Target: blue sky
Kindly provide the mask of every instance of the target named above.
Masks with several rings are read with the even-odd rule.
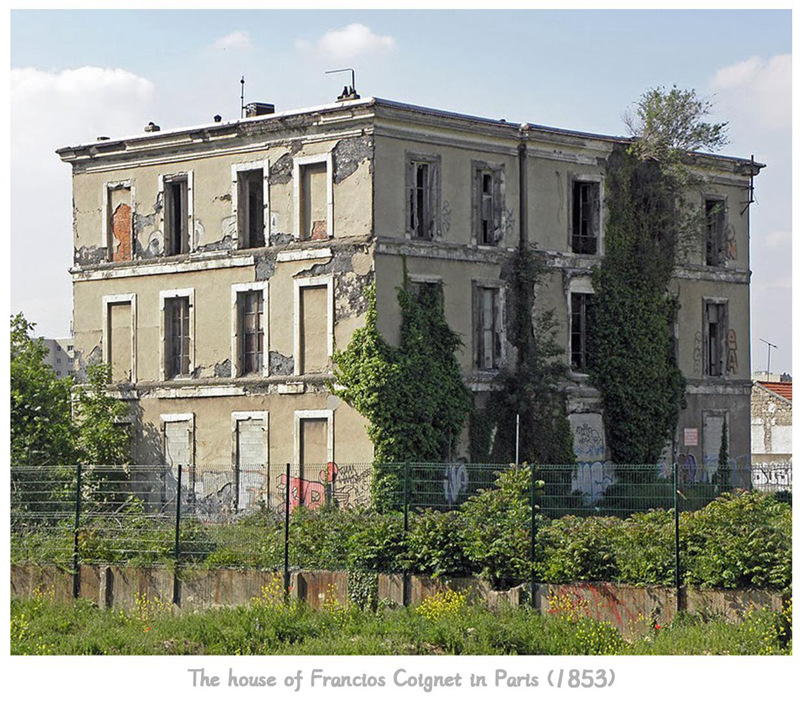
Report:
[[[780,346],[772,355],[772,370],[791,370],[791,160],[791,15],[789,11],[608,11],[118,11],[14,11],[11,20],[12,115],[12,230],[23,235],[12,238],[12,312],[22,308],[46,336],[68,333],[71,298],[67,269],[71,255],[70,172],[51,151],[59,146],[139,131],[150,119],[167,128],[207,122],[218,112],[228,119],[238,115],[240,75],[247,76],[247,99],[274,102],[279,110],[324,103],[338,95],[346,76],[324,76],[326,69],[354,66],[360,93],[486,116],[622,135],[621,113],[645,90],[658,85],[692,87],[717,101],[716,120],[731,122],[731,142],[724,152],[747,157],[752,153],[769,166],[756,181],[757,206],[752,206],[751,234],[753,369],[765,367],[766,355],[760,336]],[[37,194],[26,175],[34,171],[56,188],[46,228],[53,246],[29,268],[29,254],[38,237],[24,211]]]

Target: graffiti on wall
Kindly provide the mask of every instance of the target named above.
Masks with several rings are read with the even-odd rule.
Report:
[[[727,353],[726,368],[727,372],[735,374],[738,373],[737,339],[735,330],[731,328],[728,332],[727,341]]]
[[[614,463],[610,461],[579,462],[573,473],[571,487],[573,492],[581,492],[589,504],[594,504],[601,498],[605,490],[615,482]]]
[[[574,440],[574,453],[578,462],[592,462],[606,460],[606,448],[604,428],[602,415],[598,413],[587,413],[585,414],[571,414],[569,418],[573,432]]]
[[[468,482],[468,475],[465,465],[462,461],[461,463],[448,465],[445,470],[443,485],[444,497],[448,504],[452,505],[456,503],[461,494],[466,493]]]
[[[693,368],[695,373],[698,374],[702,372],[703,346],[703,340],[701,331],[697,331],[694,338],[693,361]]]
[[[315,480],[291,476],[289,486],[289,509],[291,514],[299,505],[314,511],[329,502],[341,508],[351,508],[357,506],[366,506],[368,502],[370,481],[362,466],[347,464],[339,466],[334,462],[329,462],[326,467],[320,470]],[[281,495],[285,495],[286,475],[282,474],[278,480]],[[281,511],[285,509],[285,496],[279,507]]]
[[[737,260],[737,247],[734,228],[729,224],[728,224],[725,231],[726,239],[726,260]]]

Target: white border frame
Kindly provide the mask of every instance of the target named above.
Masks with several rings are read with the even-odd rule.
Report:
[[[159,349],[159,381],[167,381],[165,366],[166,357],[165,318],[165,304],[167,299],[189,297],[189,330],[190,336],[189,359],[189,370],[188,377],[193,376],[195,368],[195,347],[196,343],[195,332],[195,288],[182,288],[184,289],[163,290],[159,292],[160,340]],[[183,379],[184,375],[168,379]]]
[[[331,151],[326,153],[303,156],[298,156],[293,159],[293,207],[294,211],[293,234],[295,240],[301,240],[300,222],[301,200],[301,181],[300,176],[302,166],[322,163],[326,164],[326,195],[327,199],[326,224],[326,230],[327,238],[334,238],[333,167],[333,156]]]
[[[158,196],[162,204],[158,220],[162,238],[164,251],[163,255],[167,257],[173,257],[166,254],[166,244],[165,217],[166,209],[164,200],[165,194],[165,190],[164,186],[166,182],[186,178],[187,184],[187,229],[189,253],[195,252],[196,247],[194,225],[194,205],[193,170],[180,171],[158,175]]]
[[[109,323],[109,305],[130,303],[131,311],[131,383],[136,384],[138,375],[137,374],[137,297],[136,293],[124,294],[106,295],[102,297],[102,308],[103,312],[102,327],[102,356],[104,364],[111,366],[111,350],[110,337],[111,329]]]
[[[269,322],[270,318],[269,309],[269,281],[264,281],[257,282],[233,284],[231,290],[231,378],[243,377],[240,371],[239,362],[239,346],[238,342],[239,330],[238,295],[242,293],[261,290],[264,315],[263,331],[264,335],[262,369],[261,376],[269,376]]]
[[[293,351],[294,355],[295,375],[305,375],[304,363],[301,363],[300,312],[300,302],[301,288],[308,287],[327,287],[327,344],[328,358],[332,357],[334,350],[334,281],[332,275],[310,277],[294,279],[294,346]]]
[[[294,415],[294,450],[293,455],[294,461],[294,465],[298,466],[301,464],[300,459],[300,433],[301,421],[304,419],[327,419],[327,449],[328,457],[327,462],[334,462],[334,411],[329,409],[323,410],[295,410]]]
[[[239,467],[237,460],[237,442],[238,422],[241,421],[262,419],[264,423],[265,438],[264,445],[264,460],[263,467],[268,469],[269,463],[269,411],[235,411],[231,413],[231,464],[235,470]]]
[[[193,468],[195,464],[195,415],[193,411],[188,413],[169,413],[160,415],[162,446],[162,450],[165,460],[167,459],[166,442],[166,423],[189,422],[189,446],[190,460],[189,465],[182,465],[183,468],[189,467]]]
[[[269,190],[269,178],[270,158],[231,164],[231,197],[232,215],[236,223],[236,235],[233,244],[234,250],[242,250],[252,248],[252,246],[243,247],[241,240],[242,236],[238,211],[238,177],[240,172],[246,172],[263,169],[263,231],[265,246],[270,246],[270,233],[271,229],[270,222],[271,214]]]
[[[113,236],[109,226],[111,213],[109,203],[110,193],[115,190],[122,189],[129,189],[131,198],[130,206],[131,210],[131,261],[136,258],[135,251],[135,234],[134,229],[135,205],[135,190],[132,179],[121,181],[111,181],[104,183],[102,209],[102,235],[106,251],[106,262],[112,262],[112,254]]]

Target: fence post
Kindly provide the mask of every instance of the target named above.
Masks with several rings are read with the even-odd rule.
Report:
[[[290,514],[290,504],[291,490],[290,486],[291,468],[291,464],[287,462],[286,467],[285,504],[284,527],[284,599],[287,604],[289,600],[290,584],[289,555],[289,536]]]
[[[403,525],[404,541],[407,539],[409,527],[409,474],[410,466],[408,462],[404,462],[403,509],[404,514]],[[402,601],[404,606],[408,606],[410,602],[410,576],[406,567],[402,575]]]
[[[73,557],[73,598],[78,598],[80,593],[80,577],[79,554],[79,533],[81,512],[82,488],[82,465],[77,463],[76,484],[75,513],[74,530]]]
[[[680,537],[679,528],[680,524],[679,507],[679,468],[677,462],[673,464],[673,492],[674,526],[675,548],[675,578],[676,600],[676,608],[678,612],[683,611],[682,581],[680,555]]]
[[[181,600],[180,591],[180,573],[179,575],[181,553],[180,548],[180,533],[181,511],[182,483],[182,464],[178,464],[176,495],[175,522],[174,555],[173,594],[172,600],[174,605],[179,605]]]

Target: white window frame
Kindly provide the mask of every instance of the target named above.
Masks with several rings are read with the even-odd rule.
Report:
[[[294,283],[294,359],[295,375],[304,375],[304,369],[301,365],[301,335],[300,331],[301,313],[300,307],[301,289],[307,287],[327,287],[327,349],[329,358],[333,355],[334,347],[334,283],[332,274],[305,278],[295,278]]]
[[[293,206],[294,210],[293,233],[295,240],[301,240],[300,222],[302,192],[301,171],[302,166],[324,163],[326,167],[326,233],[328,238],[333,238],[334,232],[333,167],[333,157],[332,152],[302,156],[296,156],[293,161]]]
[[[188,413],[169,413],[160,415],[162,446],[162,450],[166,459],[166,423],[189,422],[189,444],[190,464],[181,466],[184,468],[189,467],[193,467],[195,463],[195,415],[192,411]]]
[[[238,198],[239,192],[238,187],[239,173],[262,169],[263,173],[263,231],[265,246],[270,246],[270,216],[269,175],[270,162],[269,157],[265,159],[232,164],[231,169],[231,193],[232,215],[236,224],[235,229],[236,233],[232,248],[237,249],[250,248],[248,240],[248,246],[244,246],[242,240],[243,236],[240,226],[238,207]]]
[[[596,183],[599,185],[598,199],[598,209],[597,253],[593,254],[574,254],[577,255],[591,255],[600,256],[604,255],[604,229],[605,217],[604,204],[605,198],[604,191],[605,179],[603,175],[594,173],[570,173],[568,181],[568,207],[567,226],[568,230],[567,247],[571,253],[573,250],[573,206],[574,186],[575,182]],[[575,291],[580,293],[580,289]]]
[[[237,442],[238,422],[249,420],[262,420],[264,424],[265,437],[264,446],[265,450],[264,457],[264,466],[269,467],[269,411],[235,411],[231,413],[231,464],[237,467]]]
[[[103,312],[102,329],[103,348],[102,353],[103,363],[110,367],[111,361],[111,330],[109,326],[109,306],[113,304],[122,304],[129,303],[131,308],[131,381],[134,385],[137,381],[137,297],[136,293],[108,295],[102,296],[102,308]]]
[[[135,195],[133,183],[131,179],[122,181],[113,181],[104,183],[102,209],[102,237],[106,247],[106,262],[112,262],[113,250],[113,235],[109,226],[112,213],[110,210],[109,201],[111,192],[118,189],[129,189],[131,194],[131,200],[130,204],[131,212],[131,260],[135,259],[135,238],[133,225],[135,213]]]
[[[301,446],[300,445],[301,439],[300,428],[302,419],[327,419],[327,463],[334,462],[334,410],[325,409],[323,410],[295,410],[294,415],[294,465],[300,465]]]
[[[567,364],[573,376],[580,377],[588,377],[588,373],[580,370],[572,369],[572,294],[595,294],[592,283],[591,277],[579,277],[571,280],[568,287],[566,304],[567,310],[567,321],[568,341],[567,345],[568,351]]]
[[[231,377],[241,377],[239,346],[238,340],[239,336],[239,317],[238,298],[240,293],[261,291],[264,314],[263,333],[264,333],[263,352],[262,376],[269,376],[269,281],[260,281],[260,282],[233,284],[231,288]]]
[[[159,229],[162,233],[164,256],[166,252],[167,237],[165,227],[165,216],[166,212],[165,199],[165,183],[175,180],[179,180],[185,178],[187,182],[187,227],[188,245],[189,253],[193,252],[196,248],[194,225],[193,170],[187,170],[161,174],[158,175],[158,196],[162,206],[159,216]]]
[[[166,299],[189,297],[189,332],[190,336],[189,353],[189,376],[193,375],[195,368],[195,347],[196,343],[195,332],[195,288],[182,288],[184,289],[163,290],[159,292],[160,327],[159,362],[159,381],[166,381],[166,322],[165,317]],[[181,378],[169,378],[173,379],[183,379]]]

